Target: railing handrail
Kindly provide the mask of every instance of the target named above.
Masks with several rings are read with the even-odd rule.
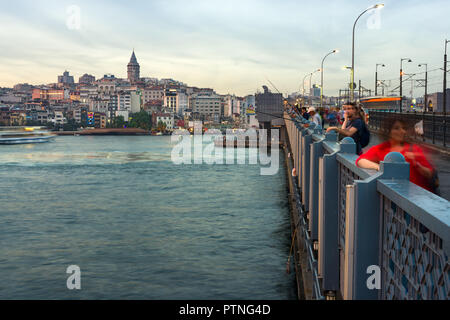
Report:
[[[377,172],[375,170],[363,169],[357,166],[355,163],[358,158],[358,156],[353,154],[339,153],[337,155],[337,161],[349,169],[358,176],[360,177],[360,180],[365,180]]]
[[[328,153],[329,154],[333,154],[339,152],[340,148],[340,146],[339,142],[333,141],[324,141],[323,143],[323,147]]]

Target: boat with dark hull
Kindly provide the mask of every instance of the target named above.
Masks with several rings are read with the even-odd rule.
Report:
[[[32,128],[22,128],[18,129],[8,129],[0,132],[0,145],[26,144],[43,143],[49,142],[55,138],[56,136],[44,130]]]

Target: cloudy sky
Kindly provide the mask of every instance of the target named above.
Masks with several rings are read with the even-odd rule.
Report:
[[[143,77],[172,78],[194,86],[215,88],[219,94],[234,93],[241,96],[253,93],[269,80],[284,94],[302,90],[302,80],[306,75],[319,68],[323,57],[335,48],[341,50],[338,54],[329,56],[325,62],[325,95],[334,95],[349,82],[349,71],[342,68],[351,65],[351,45],[353,24],[358,15],[377,1],[333,0],[304,1],[300,0],[265,1],[261,0],[204,0],[88,1],[70,0],[11,1],[0,0],[1,9],[0,16],[0,86],[12,86],[17,83],[39,84],[56,82],[57,77],[66,69],[77,78],[87,72],[98,77],[110,72],[117,77],[126,77],[126,67],[134,47]],[[428,63],[429,71],[443,67],[444,40],[450,37],[450,0],[379,0],[386,5],[383,9],[366,13],[357,23],[355,65],[356,79],[362,81],[363,86],[374,90],[375,63],[384,63],[387,67],[379,69],[379,78],[391,80],[391,90],[397,86],[401,58],[411,58],[414,63],[405,63],[406,74],[423,72],[425,68],[418,68],[418,63]],[[442,70],[430,71],[430,93],[442,88]],[[423,95],[423,88],[414,88],[414,96]],[[313,76],[313,83],[320,83],[320,73]],[[405,91],[408,96],[412,84],[407,81]],[[424,78],[423,74],[417,74],[416,78]]]

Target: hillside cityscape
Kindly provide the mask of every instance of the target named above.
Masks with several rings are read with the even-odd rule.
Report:
[[[77,82],[68,71],[57,77],[57,83],[41,85],[18,84],[11,88],[0,88],[0,126],[44,125],[61,130],[75,130],[81,127],[108,128],[138,127],[147,130],[152,128],[166,131],[189,126],[189,121],[203,121],[205,125],[216,125],[222,123],[250,126],[257,126],[254,109],[255,103],[255,94],[240,98],[233,94],[220,95],[210,88],[196,88],[176,80],[141,77],[139,64],[134,50],[127,66],[127,78],[123,79],[107,73],[100,80],[89,74],[82,75]]]
[[[139,62],[133,49],[127,68],[127,79],[119,78],[112,74],[107,74],[98,79],[92,74],[83,74],[76,83],[73,75],[68,71],[57,77],[57,83],[41,85],[33,85],[26,83],[16,85],[12,88],[0,88],[0,126],[21,126],[28,125],[43,126],[62,131],[75,131],[81,128],[137,128],[168,132],[179,128],[192,129],[194,121],[201,121],[205,127],[223,127],[246,128],[267,127],[274,118],[282,115],[282,94],[270,90],[267,86],[263,86],[264,93],[258,92],[242,97],[231,94],[219,94],[212,88],[197,88],[176,80],[141,77]],[[310,83],[306,94],[303,84],[303,92],[292,93],[288,98],[294,103],[307,104],[319,107],[321,93],[320,86]],[[329,107],[341,106],[348,98],[349,90],[340,90],[338,97],[323,97],[324,106]],[[414,99],[405,97],[406,102],[414,110],[423,108],[423,98]],[[429,95],[429,110],[441,100],[442,92]],[[373,95],[372,91],[361,86],[357,93],[360,98]],[[269,111],[273,116],[265,115]]]

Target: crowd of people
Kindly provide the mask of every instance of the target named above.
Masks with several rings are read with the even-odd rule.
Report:
[[[388,134],[385,138],[384,142],[366,149],[370,142],[370,132],[367,126],[367,117],[361,105],[357,103],[346,103],[341,110],[334,108],[319,110],[313,107],[302,107],[301,114],[304,118],[322,126],[327,132],[334,131],[338,133],[341,138],[346,137],[351,137],[355,141],[358,157],[356,161],[356,165],[365,169],[380,170],[380,164],[388,153],[393,152],[397,152],[401,153],[410,165],[410,181],[427,190],[434,193],[439,194],[439,183],[436,170],[425,155],[422,147],[408,140],[413,128],[410,125],[400,118],[388,120],[385,126],[388,130]]]

